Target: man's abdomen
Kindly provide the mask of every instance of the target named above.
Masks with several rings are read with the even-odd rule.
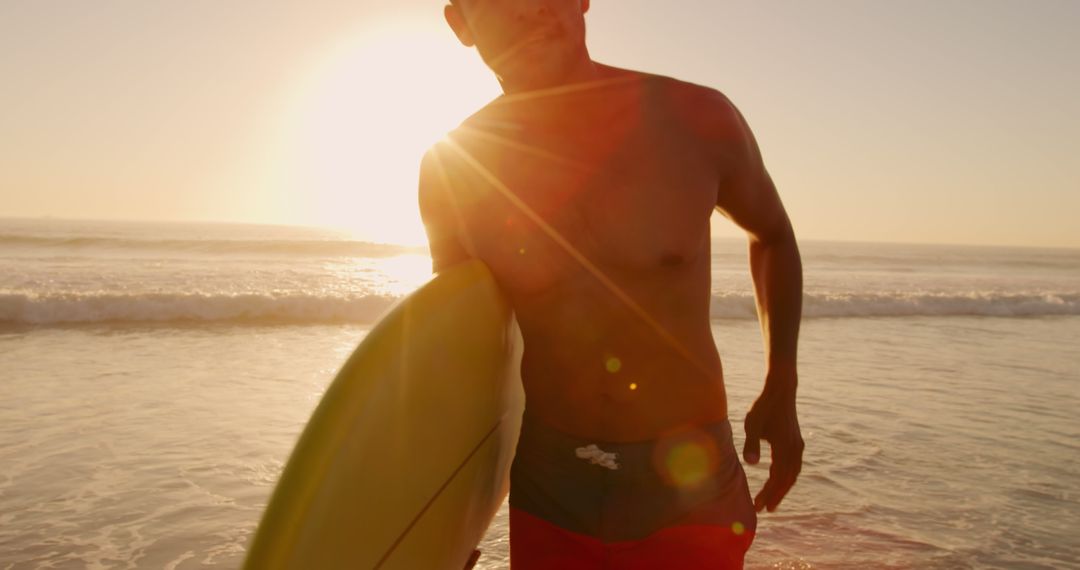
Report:
[[[569,349],[555,349],[526,339],[522,375],[526,399],[534,416],[563,431],[579,436],[621,442],[653,439],[664,433],[688,424],[703,424],[727,419],[726,396],[718,357],[713,366],[706,370],[684,359],[656,350],[656,343],[627,343],[612,335],[606,343],[573,347],[577,352],[567,354]]]

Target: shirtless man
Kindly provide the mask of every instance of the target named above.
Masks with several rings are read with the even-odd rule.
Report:
[[[739,568],[754,536],[757,510],[776,508],[800,472],[803,445],[796,415],[796,350],[802,295],[801,263],[792,227],[743,117],[718,91],[666,78],[594,63],[586,49],[584,16],[590,0],[450,0],[444,16],[462,44],[475,47],[505,91],[424,155],[418,196],[436,272],[471,257],[484,261],[513,305],[526,344],[521,371],[527,401],[521,436],[511,475],[510,547],[512,568]],[[745,418],[745,461],[758,463],[761,438],[770,443],[772,459],[768,481],[752,501],[732,438],[721,364],[710,329],[710,216],[714,208],[747,232],[758,313],[768,353],[764,389]]]

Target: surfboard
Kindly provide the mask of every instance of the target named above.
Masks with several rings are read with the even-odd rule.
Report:
[[[519,375],[522,343],[507,300],[502,296],[487,266],[474,260],[447,269],[394,306],[362,340],[325,392],[285,466],[249,547],[245,569],[463,569],[508,492],[509,469],[518,437],[524,401]]]

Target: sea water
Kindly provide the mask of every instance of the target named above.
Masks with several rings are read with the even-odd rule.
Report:
[[[236,568],[292,445],[337,368],[387,306],[428,279],[429,262],[423,249],[353,241],[337,233],[302,228],[234,225],[0,220],[0,568]],[[798,483],[776,513],[762,513],[747,568],[1080,568],[1080,250],[804,242],[806,301],[800,348],[800,420],[806,444],[805,464]],[[713,244],[713,332],[724,363],[737,447],[742,445],[741,417],[760,389],[764,367],[743,243],[718,239]],[[505,504],[481,544],[480,569],[508,568],[508,530]],[[767,459],[746,471],[755,492],[767,476]]]

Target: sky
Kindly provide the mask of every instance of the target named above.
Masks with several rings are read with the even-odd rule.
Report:
[[[2,0],[0,9],[0,217],[232,221],[336,226],[373,241],[423,242],[416,204],[416,171],[423,149],[498,92],[498,85],[474,52],[458,45],[444,23],[439,0],[252,0],[118,1]],[[747,115],[800,239],[1080,247],[1080,33],[1080,3],[1075,0],[744,0],[593,0],[587,19],[590,53],[600,62],[691,80],[723,91]],[[738,231],[715,216],[715,235],[738,236]]]

